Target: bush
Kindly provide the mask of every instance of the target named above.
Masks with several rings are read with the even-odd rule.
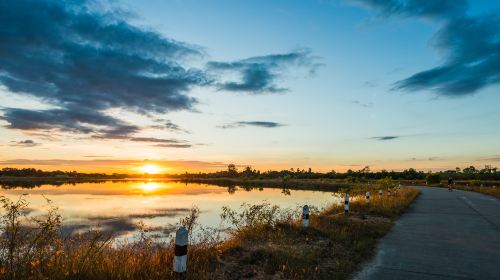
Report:
[[[434,184],[439,184],[441,180],[441,178],[440,174],[436,173],[431,173],[427,175],[425,179],[426,179],[426,183],[427,185]]]
[[[378,181],[378,185],[382,188],[384,189],[393,187],[394,185],[394,183],[392,177],[386,177],[382,179],[379,179]]]
[[[479,180],[470,180],[469,183],[471,186],[479,186],[481,183],[481,181]]]

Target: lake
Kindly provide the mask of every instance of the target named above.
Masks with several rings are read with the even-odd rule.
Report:
[[[259,204],[265,201],[283,208],[298,209],[305,204],[311,205],[321,209],[332,203],[339,203],[340,199],[331,192],[296,190],[273,188],[225,187],[215,185],[155,180],[131,180],[127,181],[107,181],[58,185],[46,184],[31,188],[16,187],[0,189],[0,194],[16,201],[22,194],[27,194],[26,198],[29,203],[28,214],[34,216],[45,214],[48,206],[46,198],[51,200],[54,205],[58,207],[63,219],[63,233],[82,232],[91,229],[99,229],[105,231],[111,231],[122,238],[133,239],[138,236],[137,225],[140,221],[150,228],[151,232],[158,232],[157,236],[166,236],[175,230],[180,219],[185,217],[190,213],[190,209],[195,206],[200,210],[199,224],[205,227],[219,228],[221,209],[224,205],[236,210],[244,203]]]

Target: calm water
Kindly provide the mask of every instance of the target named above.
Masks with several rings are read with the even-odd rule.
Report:
[[[285,190],[277,188],[257,188],[223,187],[215,185],[161,181],[107,181],[98,183],[83,183],[57,186],[48,184],[33,188],[25,188],[1,189],[0,194],[14,200],[23,194],[28,194],[27,199],[29,203],[29,214],[34,216],[44,214],[47,208],[45,197],[51,200],[53,204],[59,207],[59,211],[63,218],[63,229],[66,233],[97,229],[112,231],[116,234],[128,239],[137,236],[136,224],[142,221],[147,226],[151,228],[153,233],[168,234],[174,230],[180,219],[187,216],[191,207],[196,206],[200,209],[199,223],[206,227],[218,227],[220,223],[221,206],[228,206],[235,210],[239,209],[242,203],[257,204],[266,201],[284,208],[296,209],[305,204],[313,205],[320,209],[328,205],[340,201],[332,193],[319,191]]]

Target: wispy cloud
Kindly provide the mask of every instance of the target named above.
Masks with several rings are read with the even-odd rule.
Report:
[[[394,140],[399,138],[402,136],[379,136],[375,137],[371,137],[368,139],[372,139],[382,141]]]
[[[352,103],[358,105],[362,107],[369,108],[367,107],[371,107],[373,106],[373,102],[364,102],[357,100],[353,100]]]
[[[220,128],[226,129],[242,127],[250,126],[268,128],[272,128],[281,127],[285,125],[280,123],[275,122],[265,121],[238,121],[240,122],[235,122],[218,126]]]
[[[276,84],[276,80],[282,76],[284,71],[293,66],[298,67],[306,68],[310,74],[314,74],[316,70],[321,64],[316,62],[317,58],[312,56],[309,50],[300,50],[284,54],[275,54],[248,58],[231,62],[218,62],[214,61],[207,63],[208,70],[213,72],[234,73],[240,77],[240,81],[224,81],[218,80],[214,83],[219,90],[242,92],[247,92],[255,94],[283,92],[289,90],[285,87],[281,87]]]
[[[168,148],[189,148],[193,146],[194,145],[188,144],[158,144],[154,145],[155,147]]]
[[[500,163],[500,155],[494,155],[494,156],[477,159],[480,161],[499,161]]]
[[[432,90],[444,96],[460,96],[472,94],[483,88],[500,82],[500,49],[498,39],[500,35],[500,18],[497,14],[477,15],[472,16],[467,13],[469,4],[467,0],[446,0],[436,1],[414,0],[391,0],[387,1],[369,0],[350,0],[350,2],[359,3],[378,11],[380,16],[385,17],[393,16],[422,18],[432,20],[440,26],[438,31],[433,35],[433,46],[446,55],[442,64],[433,68],[419,72],[395,83],[394,89],[413,91],[420,90]]]
[[[170,120],[156,119],[157,124],[153,125],[152,128],[160,129],[169,131],[176,132],[191,133],[187,130],[182,128],[178,125],[174,123]]]
[[[109,167],[111,166],[129,168],[141,166],[145,164],[154,164],[160,166],[165,166],[178,169],[188,169],[192,168],[199,169],[222,168],[227,167],[228,163],[213,161],[178,160],[143,160],[121,159],[87,159],[77,160],[55,159],[38,160],[26,159],[12,159],[8,160],[0,160],[0,165],[7,166],[44,166],[67,167],[77,166],[80,167]]]
[[[35,141],[31,140],[27,139],[29,140],[16,141],[12,141],[10,145],[10,146],[19,147],[33,147],[41,145],[40,143],[36,143]]]

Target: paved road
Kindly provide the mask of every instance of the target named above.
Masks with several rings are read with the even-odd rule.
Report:
[[[391,232],[384,237],[379,244],[374,259],[368,263],[364,265],[362,269],[354,278],[358,280],[373,279],[401,279],[405,280],[420,279],[491,279],[500,280],[500,200],[495,198],[477,193],[454,190],[451,194],[446,189],[421,187],[422,193],[403,216],[396,222]]]

